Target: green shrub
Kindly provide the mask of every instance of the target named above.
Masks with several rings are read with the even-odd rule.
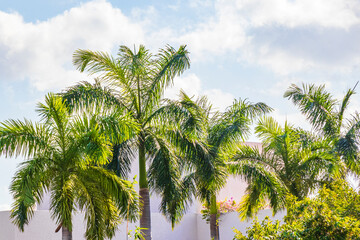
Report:
[[[246,238],[243,234],[236,230],[234,240],[263,240],[267,239],[292,240],[351,240],[360,239],[360,195],[341,180],[323,188],[319,192],[317,196],[312,199],[308,198],[301,201],[296,201],[294,197],[287,198],[287,214],[284,219],[284,224],[281,225],[279,221],[273,222],[266,218],[261,222],[256,219],[251,228],[248,228]]]

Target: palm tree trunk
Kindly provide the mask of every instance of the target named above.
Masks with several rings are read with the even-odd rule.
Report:
[[[216,201],[216,195],[214,195],[211,197],[210,210],[210,232],[211,240],[220,240],[219,233],[218,215],[218,211]]]
[[[64,226],[62,226],[62,240],[72,240],[72,231],[69,231],[68,228],[67,228]]]
[[[151,240],[151,221],[150,204],[149,189],[147,188],[140,188],[140,192],[139,193],[141,200],[143,204],[141,213],[140,224],[140,228],[142,228],[142,233],[145,238],[145,240]]]
[[[145,240],[150,240],[152,239],[151,234],[151,222],[150,201],[149,190],[148,186],[146,168],[145,150],[145,146],[143,141],[144,140],[140,139],[139,144],[139,183],[140,191],[139,189],[140,201],[141,199],[143,206],[142,204],[140,223],[140,227],[144,237],[145,237]]]

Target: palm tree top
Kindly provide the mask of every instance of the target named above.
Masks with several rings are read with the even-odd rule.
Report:
[[[307,118],[315,129],[327,136],[336,134],[339,135],[342,133],[342,128],[346,127],[347,123],[343,121],[345,112],[349,105],[351,97],[356,94],[355,89],[358,84],[357,82],[353,88],[349,88],[341,101],[333,98],[332,94],[325,90],[325,85],[306,84],[302,83],[302,88],[294,84],[291,85],[288,90],[284,93],[284,97],[287,98],[300,108],[300,110]]]
[[[77,50],[73,56],[73,64],[82,72],[86,71],[90,74],[96,74],[101,82],[107,85],[117,92],[118,101],[130,112],[135,115],[133,117],[143,122],[147,118],[144,116],[149,116],[158,105],[166,87],[172,85],[174,77],[181,74],[190,67],[190,62],[186,45],[180,46],[178,50],[168,45],[164,48],[160,49],[158,53],[154,55],[142,45],[138,49],[133,51],[129,48],[121,45],[116,58],[104,52],[95,52],[87,50]]]
[[[15,175],[10,187],[11,192],[14,198],[11,215],[14,223],[22,230],[34,214],[35,203],[40,203],[45,192],[50,192],[50,210],[53,218],[57,223],[71,232],[72,228],[72,214],[76,208],[85,212],[85,219],[87,223],[86,234],[87,239],[102,239],[106,237],[112,237],[122,217],[125,217],[129,206],[131,219],[136,219],[138,208],[138,197],[130,183],[117,177],[114,173],[103,168],[101,166],[107,163],[112,155],[109,133],[112,133],[103,129],[112,129],[116,126],[121,126],[124,119],[118,118],[112,122],[107,119],[112,115],[98,115],[94,113],[84,113],[80,115],[72,115],[62,98],[50,92],[45,99],[45,103],[40,103],[37,110],[41,118],[41,122],[35,124],[30,121],[9,120],[0,124],[0,153],[9,156],[21,156],[26,158]],[[127,135],[124,128],[122,138]]]
[[[360,174],[359,153],[358,154],[359,145],[360,115],[357,111],[345,119],[346,111],[349,107],[351,97],[356,94],[355,89],[358,83],[353,88],[349,88],[341,101],[335,99],[330,93],[325,90],[325,85],[317,86],[313,84],[303,84],[301,88],[294,84],[285,92],[284,96],[293,101],[294,104],[299,107],[301,112],[307,117],[316,132],[328,139],[331,146],[331,152],[340,158],[339,160],[344,162],[348,168],[348,169],[357,174]]]

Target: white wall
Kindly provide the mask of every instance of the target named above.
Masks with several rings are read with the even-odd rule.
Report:
[[[181,223],[175,227],[173,231],[171,229],[171,224],[159,213],[152,213],[152,235],[154,240],[210,240],[210,236],[209,225],[202,219],[200,214],[192,213],[185,215]],[[10,215],[9,211],[4,211],[0,212],[0,240],[61,240],[61,230],[57,233],[54,232],[57,226],[51,219],[49,211],[45,210],[36,211],[29,225],[25,227],[25,231],[21,232],[10,222],[9,217]],[[233,231],[233,227],[245,233],[247,227],[250,227],[252,221],[247,221],[241,222],[238,217],[237,213],[228,213],[220,217],[220,235],[221,239],[226,240],[232,239],[234,235]],[[85,226],[83,219],[83,215],[80,214],[73,217],[73,240],[85,240],[84,236]],[[114,239],[121,240],[126,240],[126,221],[121,226]],[[271,216],[272,214],[270,210],[262,210],[258,216],[259,220],[263,219],[266,216]],[[284,212],[275,215],[275,219],[280,219],[284,216]],[[133,223],[129,225],[129,229],[134,229],[136,224]]]

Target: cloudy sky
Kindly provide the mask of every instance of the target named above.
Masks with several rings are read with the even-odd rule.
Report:
[[[176,0],[172,1],[126,0],[95,0],[91,1],[67,0],[1,0],[0,5],[0,122],[10,118],[21,119],[26,118],[36,120],[35,105],[50,91],[57,92],[81,80],[92,80],[88,75],[78,73],[72,65],[72,53],[77,49],[103,50],[115,54],[119,45],[136,46],[143,44],[154,52],[168,44],[177,47],[182,44],[187,44],[191,59],[191,69],[175,81],[175,86],[166,93],[167,97],[176,97],[181,88],[191,95],[207,95],[215,107],[222,110],[236,98],[247,98],[252,102],[264,101],[276,110],[272,115],[282,122],[286,120],[306,128],[302,117],[289,101],[281,97],[291,83],[308,83],[325,84],[328,90],[338,97],[342,96],[348,87],[353,87],[360,78],[360,0]],[[17,166],[22,159],[7,159],[0,157],[0,209],[7,209],[12,201],[8,191],[9,184]],[[351,106],[352,111],[360,107],[360,98],[356,95]],[[256,137],[252,136],[249,140],[256,141]]]

